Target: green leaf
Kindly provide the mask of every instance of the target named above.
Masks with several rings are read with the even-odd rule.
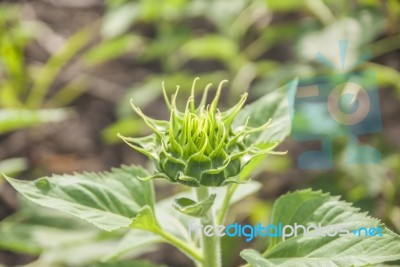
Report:
[[[291,128],[291,123],[290,108],[294,99],[295,98],[290,97],[295,91],[299,80],[296,79],[280,88],[273,91],[267,94],[258,100],[244,107],[238,114],[233,123],[233,127],[237,127],[244,124],[250,115],[248,125],[254,127],[258,127],[266,123],[271,118],[271,123],[265,130],[252,135],[249,141],[250,143],[258,145],[265,144],[269,144],[282,141],[290,134]]]
[[[30,200],[40,205],[61,211],[79,218],[93,224],[103,230],[110,231],[129,226],[135,221],[135,217],[139,215],[141,210],[146,206],[152,207],[154,200],[152,185],[150,182],[141,181],[137,177],[144,177],[148,175],[142,168],[133,166],[131,167],[124,166],[119,169],[113,169],[112,172],[75,174],[62,176],[56,175],[50,178],[41,178],[34,181],[22,181],[6,177],[10,184],[20,193]]]
[[[216,194],[210,194],[207,198],[198,202],[195,201],[189,198],[184,197],[175,199],[175,203],[173,204],[174,208],[180,212],[190,216],[197,217],[205,217],[212,206],[216,197]]]
[[[270,237],[269,248],[261,255],[253,250],[244,250],[240,255],[253,266],[261,267],[278,266],[314,267],[337,266],[343,267],[352,266],[362,266],[400,259],[400,237],[384,226],[376,219],[372,218],[361,212],[350,204],[328,194],[324,194],[319,191],[304,190],[287,194],[279,198],[274,205],[271,223],[275,225],[281,224],[294,226],[294,224],[307,226],[314,225],[344,227],[349,230],[349,234],[343,235],[325,236],[319,235],[307,236],[300,230],[297,236],[288,237],[283,242],[281,237]],[[362,228],[381,227],[383,236],[369,236],[353,234],[353,231]]]
[[[23,128],[31,127],[43,123],[52,122],[56,122],[64,120],[68,118],[73,114],[70,110],[66,109],[47,109],[39,110],[17,109],[2,109],[0,112],[0,135],[5,133]]]

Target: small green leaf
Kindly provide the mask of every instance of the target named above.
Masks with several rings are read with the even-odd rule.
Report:
[[[287,194],[279,198],[274,205],[272,216],[272,224],[276,225],[280,224],[294,226],[295,224],[307,227],[311,225],[332,226],[342,226],[351,232],[345,235],[321,235],[305,236],[302,231],[296,236],[287,237],[283,242],[281,237],[270,237],[269,248],[262,256],[257,252],[250,249],[242,251],[241,256],[253,266],[260,267],[280,266],[285,267],[293,266],[300,267],[334,267],[363,266],[396,260],[400,260],[400,236],[388,229],[377,220],[368,216],[337,197],[309,190],[304,190]],[[352,231],[362,228],[381,227],[383,236],[375,236],[355,235]]]
[[[195,201],[189,198],[184,197],[175,199],[175,203],[173,204],[174,208],[180,212],[190,216],[197,217],[205,217],[212,206],[216,197],[216,194],[210,194],[207,198],[198,202]]]
[[[56,175],[50,178],[41,178],[35,181],[22,181],[6,177],[9,183],[20,193],[30,200],[40,205],[61,211],[84,220],[106,231],[110,231],[129,226],[134,222],[134,218],[139,215],[140,221],[147,212],[143,213],[143,208],[147,206],[152,207],[154,200],[152,185],[150,182],[141,181],[137,177],[144,177],[148,175],[146,171],[139,167],[130,167],[124,166],[119,169],[113,169],[112,172],[75,174],[62,176]]]

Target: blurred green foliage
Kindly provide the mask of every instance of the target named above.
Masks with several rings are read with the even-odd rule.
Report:
[[[4,4],[0,10],[0,109],[0,134],[44,123],[63,120],[71,116],[71,111],[65,108],[58,108],[67,105],[83,92],[83,87],[74,80],[69,81],[50,96],[50,92],[56,79],[61,71],[90,40],[92,35],[88,29],[84,29],[69,39],[62,48],[49,58],[47,62],[42,66],[35,64],[28,64],[26,56],[28,46],[48,30],[42,22],[20,20],[19,6]]]
[[[118,112],[120,117],[132,116],[127,99],[144,99],[143,108],[159,97],[160,90],[149,91],[159,80],[174,81],[178,75],[182,88],[190,88],[188,82],[198,75],[210,79],[209,74],[213,72],[216,81],[228,77],[232,83],[232,99],[251,86],[254,97],[278,87],[294,76],[314,76],[330,71],[315,63],[315,55],[323,48],[330,52],[327,56],[337,62],[337,39],[345,34],[352,46],[346,57],[353,61],[358,59],[366,48],[370,48],[376,56],[398,49],[398,33],[396,15],[398,2],[392,1],[387,5],[383,5],[378,1],[357,1],[353,4],[347,1],[324,1],[318,0],[284,1],[271,0],[241,1],[236,0],[227,2],[223,0],[204,1],[171,0],[156,4],[152,1],[107,1],[107,12],[103,19],[101,31],[104,40],[89,52],[86,59],[91,64],[123,56],[128,57],[140,66],[157,65],[157,71],[149,73],[139,85],[135,83],[127,93]],[[400,87],[398,81],[400,76],[397,71],[379,64],[366,63],[359,67],[376,71],[380,85]],[[135,134],[133,127],[126,130],[114,126],[110,129],[117,129],[127,133]],[[287,18],[274,22],[275,17]],[[387,20],[388,11],[393,19]],[[379,35],[381,40],[372,43]],[[116,141],[105,137],[110,142]],[[185,80],[182,74],[188,75]]]

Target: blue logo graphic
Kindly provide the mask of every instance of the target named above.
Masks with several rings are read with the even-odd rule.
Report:
[[[334,137],[345,136],[347,140],[346,151],[346,160],[348,164],[375,164],[380,162],[381,154],[376,148],[366,145],[359,145],[358,136],[381,131],[382,127],[376,78],[375,73],[370,71],[346,72],[334,69],[329,75],[300,80],[296,94],[288,91],[292,124],[292,138],[297,141],[321,141],[320,149],[303,152],[298,159],[298,166],[302,169],[329,169],[333,167],[332,150],[332,144]],[[347,47],[347,41],[343,40],[339,42],[341,62],[341,69],[344,70]],[[333,64],[319,52],[316,59],[321,63],[330,68],[334,68]],[[371,55],[367,52],[351,69],[366,60]]]

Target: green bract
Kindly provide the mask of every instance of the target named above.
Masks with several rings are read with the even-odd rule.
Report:
[[[155,120],[144,115],[139,108],[133,105],[134,110],[141,116],[154,133],[148,136],[139,138],[120,137],[134,149],[146,155],[155,162],[157,172],[151,176],[142,179],[165,178],[172,182],[178,182],[192,187],[203,186],[221,186],[231,182],[239,182],[237,178],[243,167],[254,157],[269,152],[272,148],[266,150],[258,148],[245,142],[249,134],[265,129],[270,121],[260,127],[254,128],[247,125],[248,118],[245,125],[233,128],[232,123],[246,101],[247,93],[243,94],[237,104],[225,112],[221,112],[217,107],[222,87],[226,80],[222,81],[219,85],[214,99],[210,104],[206,104],[207,94],[211,84],[207,85],[200,103],[196,108],[193,94],[198,77],[193,82],[191,94],[187,102],[184,112],[179,111],[176,105],[176,99],[179,88],[169,101],[163,85],[165,100],[170,112],[170,121]]]

